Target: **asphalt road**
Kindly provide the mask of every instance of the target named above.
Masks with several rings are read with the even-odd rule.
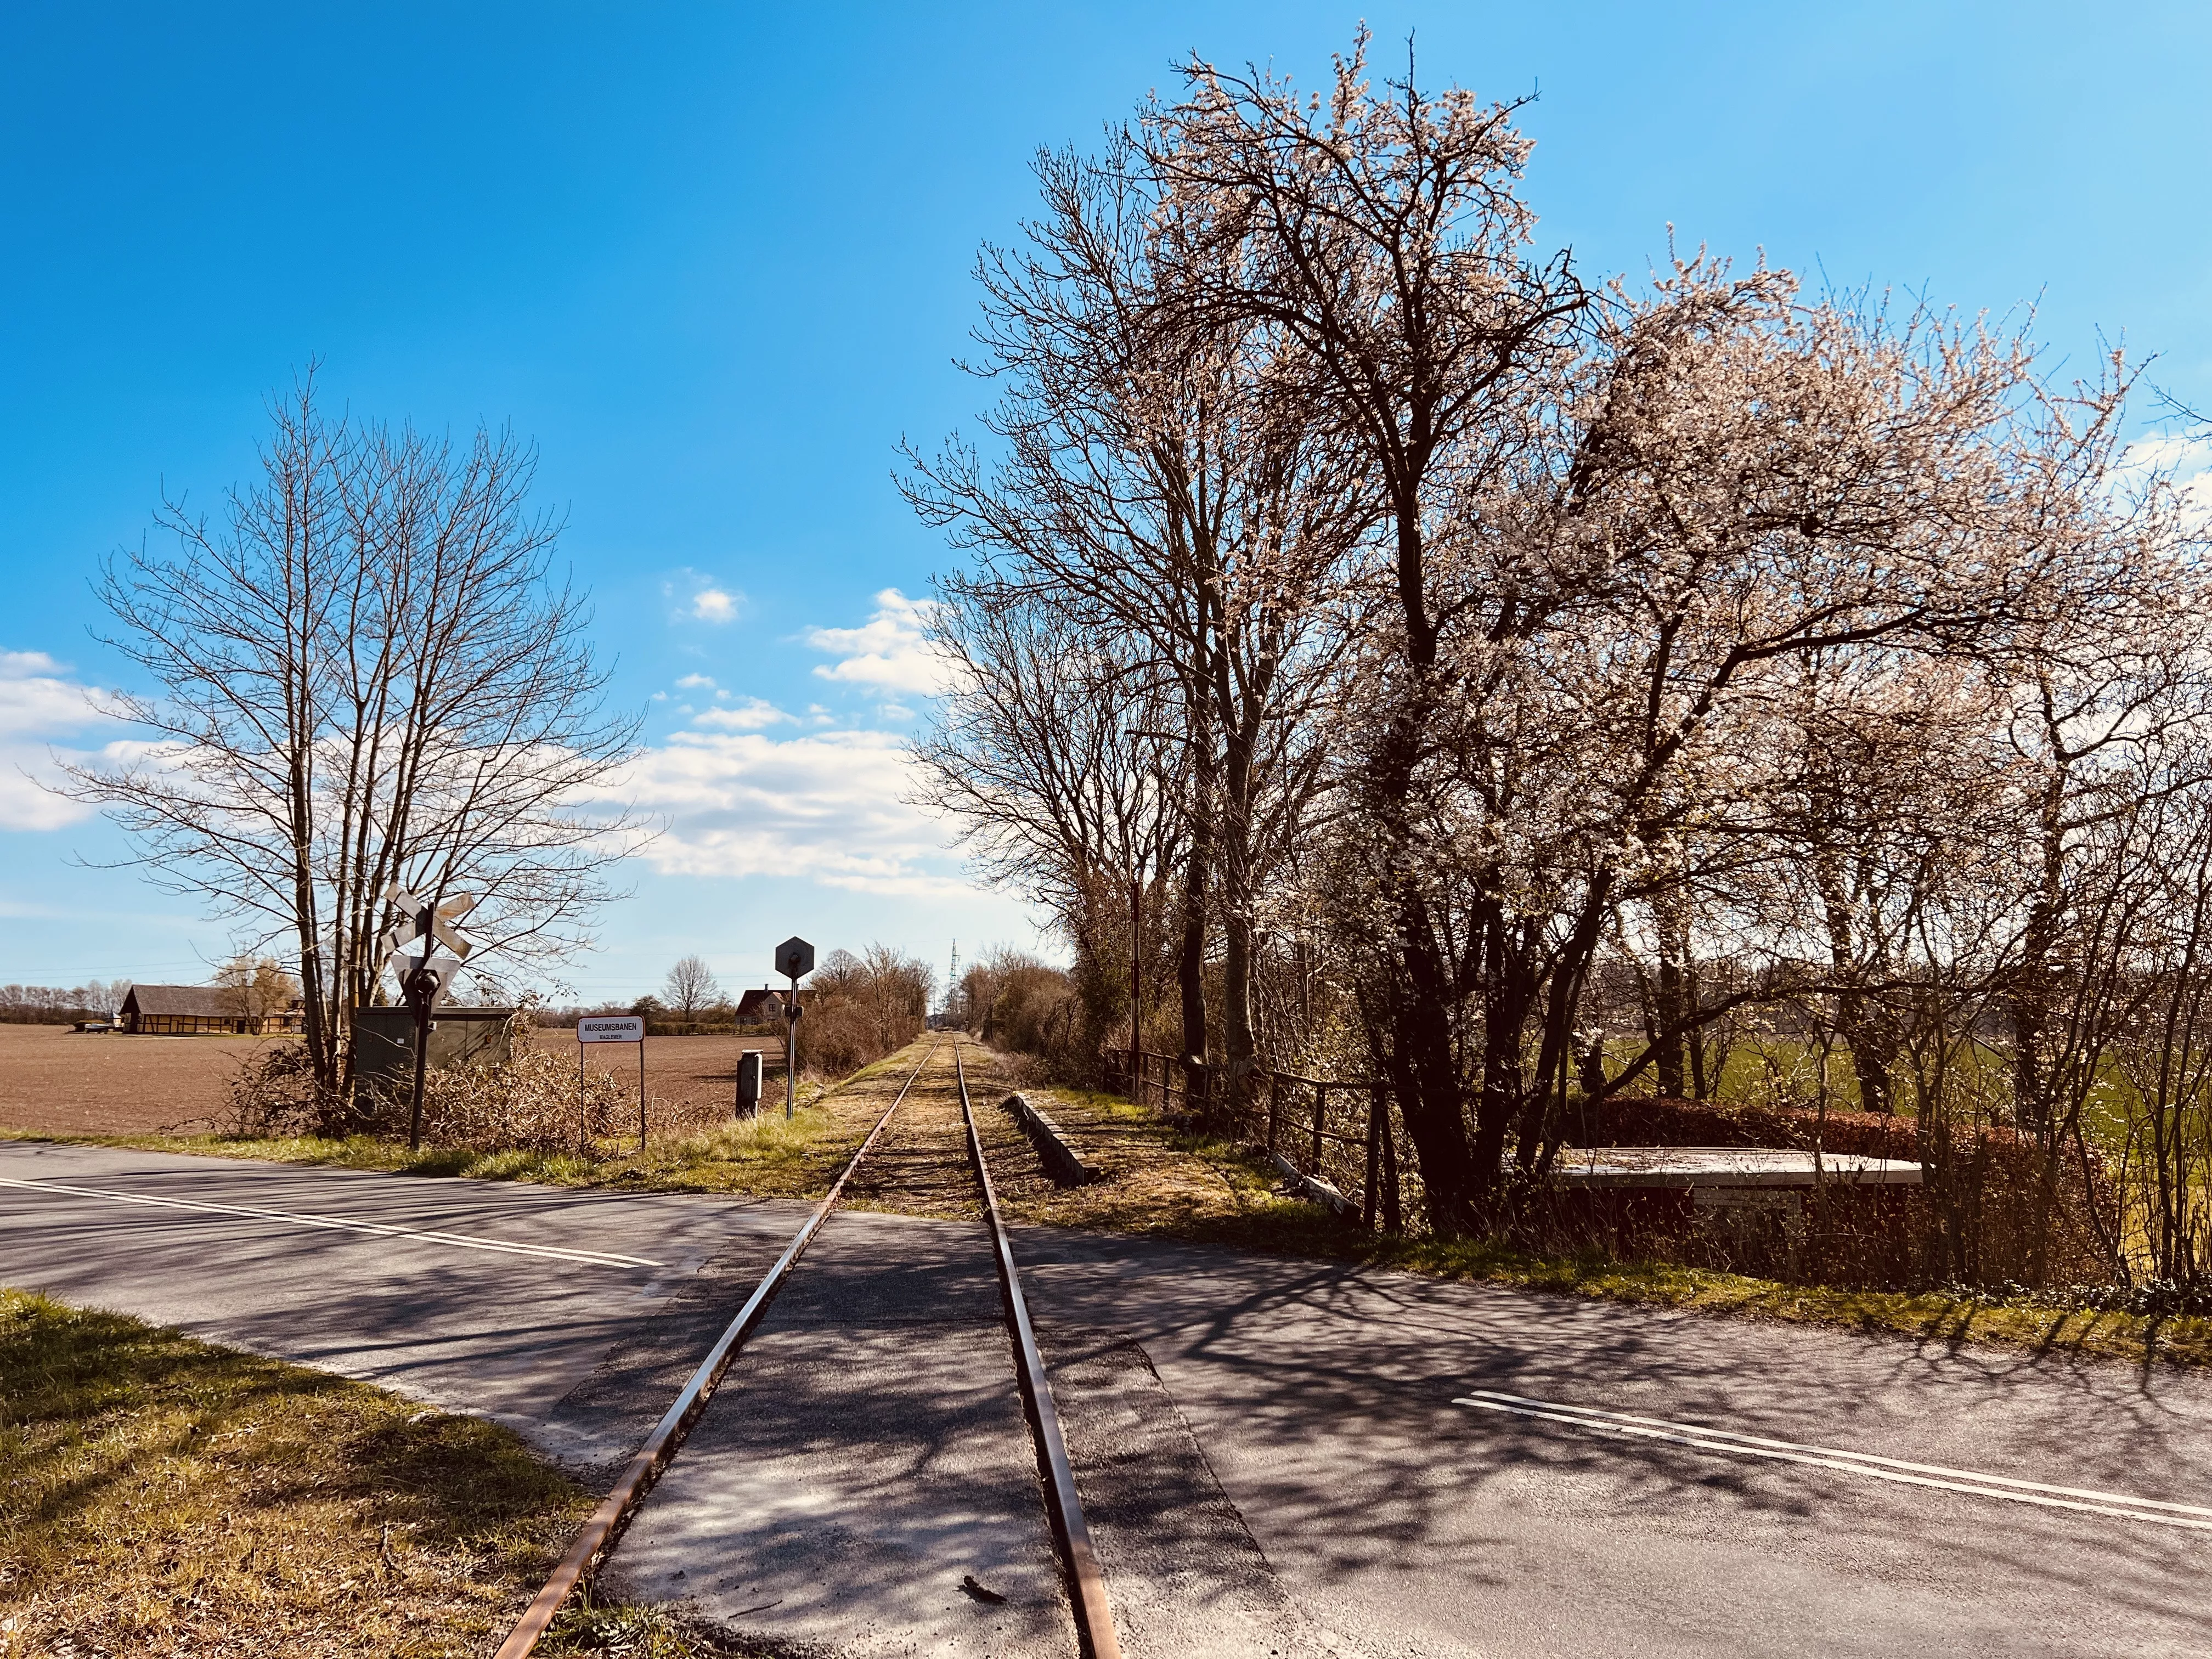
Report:
[[[1237,1648],[1384,1655],[2206,1654],[2212,1640],[2212,1381],[2188,1374],[1704,1319],[1141,1241],[1025,1230],[1015,1237],[1131,1655],[1192,1653],[1194,1626]],[[636,1438],[701,1345],[804,1213],[798,1205],[596,1194],[15,1143],[1,1153],[0,1184],[0,1280],[149,1317],[503,1419],[569,1462],[603,1467]],[[970,1498],[975,1522],[946,1529],[944,1555],[1017,1603],[1037,1588],[1008,1412],[975,1377],[1002,1364],[1003,1342],[982,1316],[969,1224],[854,1213],[833,1220],[623,1548],[622,1571],[738,1616],[747,1577],[802,1577],[818,1551],[774,1558],[761,1527],[847,1528],[860,1540],[926,1528],[930,1504],[900,1516],[886,1471],[934,1468],[938,1497]],[[1008,1622],[934,1630],[919,1615],[855,1645],[876,1651],[1053,1651],[1052,1632]]]

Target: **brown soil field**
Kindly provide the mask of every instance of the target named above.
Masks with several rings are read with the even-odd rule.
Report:
[[[228,1089],[241,1061],[277,1040],[237,1036],[143,1036],[78,1034],[61,1026],[0,1024],[0,1131],[9,1127],[54,1133],[130,1134],[183,1127],[191,1133],[224,1127]],[[653,1097],[700,1106],[728,1105],[732,1097],[737,1057],[744,1048],[763,1049],[767,1067],[781,1067],[781,1043],[773,1039],[708,1036],[650,1038],[646,1045],[647,1089]],[[595,1045],[588,1064],[635,1086],[637,1054],[627,1045]],[[573,1056],[577,1047],[571,1032],[549,1030],[537,1034],[541,1047]],[[766,1093],[780,1093],[779,1076],[769,1080]]]
[[[0,1126],[63,1133],[127,1133],[155,1131],[181,1124],[201,1131],[221,1120],[231,1081],[240,1062],[277,1040],[239,1036],[168,1036],[77,1034],[63,1026],[0,1024]]]
[[[697,1108],[720,1108],[726,1115],[733,1110],[736,1066],[739,1054],[748,1048],[763,1052],[764,1070],[773,1073],[764,1080],[763,1095],[781,1098],[782,1044],[779,1039],[728,1036],[653,1036],[645,1042],[647,1082],[649,1096]],[[584,1060],[593,1071],[603,1071],[634,1091],[637,1078],[637,1053],[629,1044],[593,1044]],[[572,1030],[548,1030],[535,1034],[539,1048],[576,1059],[579,1048]]]

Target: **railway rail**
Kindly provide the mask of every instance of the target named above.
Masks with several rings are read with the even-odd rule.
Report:
[[[672,1460],[777,1294],[946,1039],[934,1040],[821,1200],[722,1332],[578,1535],[499,1650],[495,1659],[522,1659],[532,1653],[571,1595],[588,1580],[618,1542],[633,1516]],[[1088,1530],[1012,1250],[1003,1224],[970,1098],[959,1036],[950,1037],[969,1165],[979,1186],[997,1273],[1017,1386],[1037,1463],[1043,1506],[1066,1587],[1082,1659],[1121,1659],[1102,1571]]]

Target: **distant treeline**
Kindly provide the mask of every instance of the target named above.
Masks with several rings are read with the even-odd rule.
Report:
[[[802,993],[805,1012],[799,1040],[800,1066],[806,1071],[839,1077],[896,1049],[923,1030],[933,985],[932,970],[926,963],[884,945],[873,944],[859,955],[842,950],[830,951]],[[611,1002],[588,1007],[539,1007],[533,1015],[541,1029],[573,1030],[581,1018],[632,1015],[646,1018],[647,1036],[759,1032],[781,1034],[781,1018],[738,1025],[736,1007],[698,957],[691,956],[678,963],[668,975],[667,999],[648,994],[626,1005]]]
[[[113,1018],[134,981],[118,980],[112,982],[93,981],[73,988],[63,988],[9,984],[0,986],[0,1024],[72,1024],[82,1020]]]
[[[737,1024],[735,1006],[725,1002],[696,1009],[687,1018],[668,1008],[655,997],[645,996],[626,1005],[614,1000],[587,1006],[538,1007],[532,1016],[539,1029],[574,1030],[581,1019],[635,1015],[647,1018],[649,1036],[727,1034],[738,1030],[750,1030],[768,1029],[767,1025],[750,1021],[741,1028]],[[781,1018],[768,1024],[780,1028]]]

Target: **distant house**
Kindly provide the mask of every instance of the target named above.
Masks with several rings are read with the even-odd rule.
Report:
[[[124,1000],[119,1023],[125,1031],[137,1034],[190,1035],[218,1033],[268,1035],[298,1032],[302,1029],[303,1010],[295,1006],[255,1018],[239,1012],[237,991],[220,987],[135,984]]]
[[[784,991],[768,987],[744,990],[737,1006],[734,1023],[738,1027],[781,1025],[785,1019]],[[804,1007],[808,1001],[809,993],[802,989],[798,994],[800,1006]]]

